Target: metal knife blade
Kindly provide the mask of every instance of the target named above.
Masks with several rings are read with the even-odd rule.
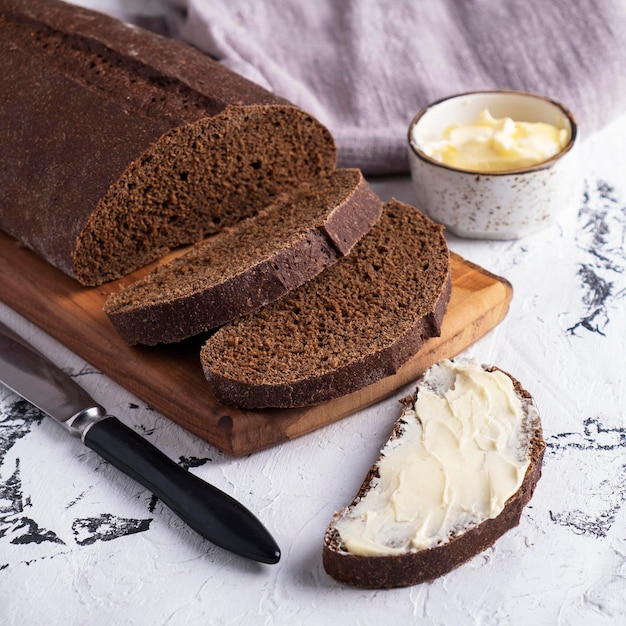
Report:
[[[22,338],[0,322],[0,381],[41,410],[65,426],[74,436],[81,436],[81,431],[87,427],[87,423],[81,425],[79,417],[85,414],[107,414],[86,391],[55,365],[36,351]],[[78,420],[79,424],[73,424]]]
[[[247,558],[265,563],[277,563],[280,558],[280,551],[274,539],[263,525],[247,508],[225,493],[182,468],[137,433],[112,416],[72,379],[22,338],[0,321],[0,382],[50,416],[108,461],[147,488],[158,497],[195,531],[216,545]]]

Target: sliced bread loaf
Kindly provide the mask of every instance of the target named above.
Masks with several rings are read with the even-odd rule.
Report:
[[[154,272],[110,297],[105,304],[105,312],[124,340],[130,344],[142,343],[150,345],[178,341],[211,329],[277,299],[321,272],[324,268],[350,252],[355,243],[368,231],[381,214],[382,202],[371,190],[358,169],[338,169],[330,177],[321,179],[314,185],[303,184],[297,191],[280,195],[276,201],[256,216],[241,222],[217,236],[194,246],[189,253],[157,268]]]
[[[518,524],[523,509],[530,499],[540,476],[545,445],[538,413],[530,395],[514,378],[498,369],[482,366],[473,361],[458,359],[437,363],[419,380],[415,395],[405,400],[405,407],[379,457],[369,472],[353,502],[334,516],[324,536],[323,564],[328,574],[339,581],[365,588],[387,588],[413,585],[439,577],[467,561],[490,546],[505,532]]]
[[[57,0],[0,0],[0,143],[0,228],[85,285],[95,285],[117,278],[160,257],[173,247],[191,243],[255,213],[278,193],[332,173],[336,163],[336,150],[330,133],[313,117],[239,76],[193,48],[89,10]]]
[[[314,279],[291,291],[281,299],[224,326],[207,340],[201,351],[201,361],[205,375],[217,399],[223,403],[250,408],[303,406],[322,402],[357,390],[397,371],[399,367],[418,351],[427,339],[440,333],[441,322],[450,296],[449,253],[441,228],[410,205],[394,200],[384,205],[382,217],[354,247],[350,254],[333,264]]]

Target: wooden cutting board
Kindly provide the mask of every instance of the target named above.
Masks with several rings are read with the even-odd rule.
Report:
[[[455,356],[496,326],[506,315],[512,295],[511,284],[454,254],[451,259],[453,286],[451,299],[443,324],[441,337],[429,340],[421,351],[395,374],[350,395],[317,406],[295,409],[244,411],[219,404],[211,394],[202,372],[199,360],[200,341],[196,339],[169,346],[128,348],[121,340],[101,309],[108,294],[147,272],[147,268],[119,281],[95,288],[85,288],[0,232],[0,299],[163,415],[228,454],[236,456],[245,455],[297,437],[333,422],[379,401],[413,380],[437,360]]]

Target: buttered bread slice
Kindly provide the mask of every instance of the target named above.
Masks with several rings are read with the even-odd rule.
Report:
[[[472,359],[443,360],[425,373],[418,383],[415,396],[404,400],[405,406],[392,434],[352,503],[334,516],[325,534],[323,548],[323,563],[328,574],[339,581],[366,588],[388,588],[412,585],[434,579],[454,569],[491,545],[506,531],[518,524],[522,510],[530,499],[540,476],[545,445],[538,413],[529,393],[511,376],[496,368],[482,366]]]
[[[393,373],[419,350],[430,337],[438,336],[451,291],[448,248],[443,235],[443,227],[433,222],[412,206],[394,200],[384,205],[382,216],[348,254],[310,281],[295,289],[279,300],[222,327],[205,344],[200,352],[203,370],[216,398],[223,403],[247,408],[292,407],[311,405],[350,393]]]

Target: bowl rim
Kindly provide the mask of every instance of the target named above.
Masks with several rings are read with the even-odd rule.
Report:
[[[558,101],[547,96],[522,90],[500,89],[493,90],[475,90],[452,94],[441,98],[422,107],[409,124],[407,137],[409,147],[413,154],[421,160],[443,169],[467,175],[496,176],[505,176],[527,174],[550,168],[574,147],[578,136],[578,124],[575,117],[569,108]],[[428,111],[444,102],[455,99],[480,94],[488,95],[493,94],[518,95],[545,101],[555,106],[563,112],[570,124],[570,138],[566,145],[557,153],[548,159],[529,167],[494,171],[475,169],[462,169],[441,162],[429,156],[413,143],[412,134],[413,128]]]

